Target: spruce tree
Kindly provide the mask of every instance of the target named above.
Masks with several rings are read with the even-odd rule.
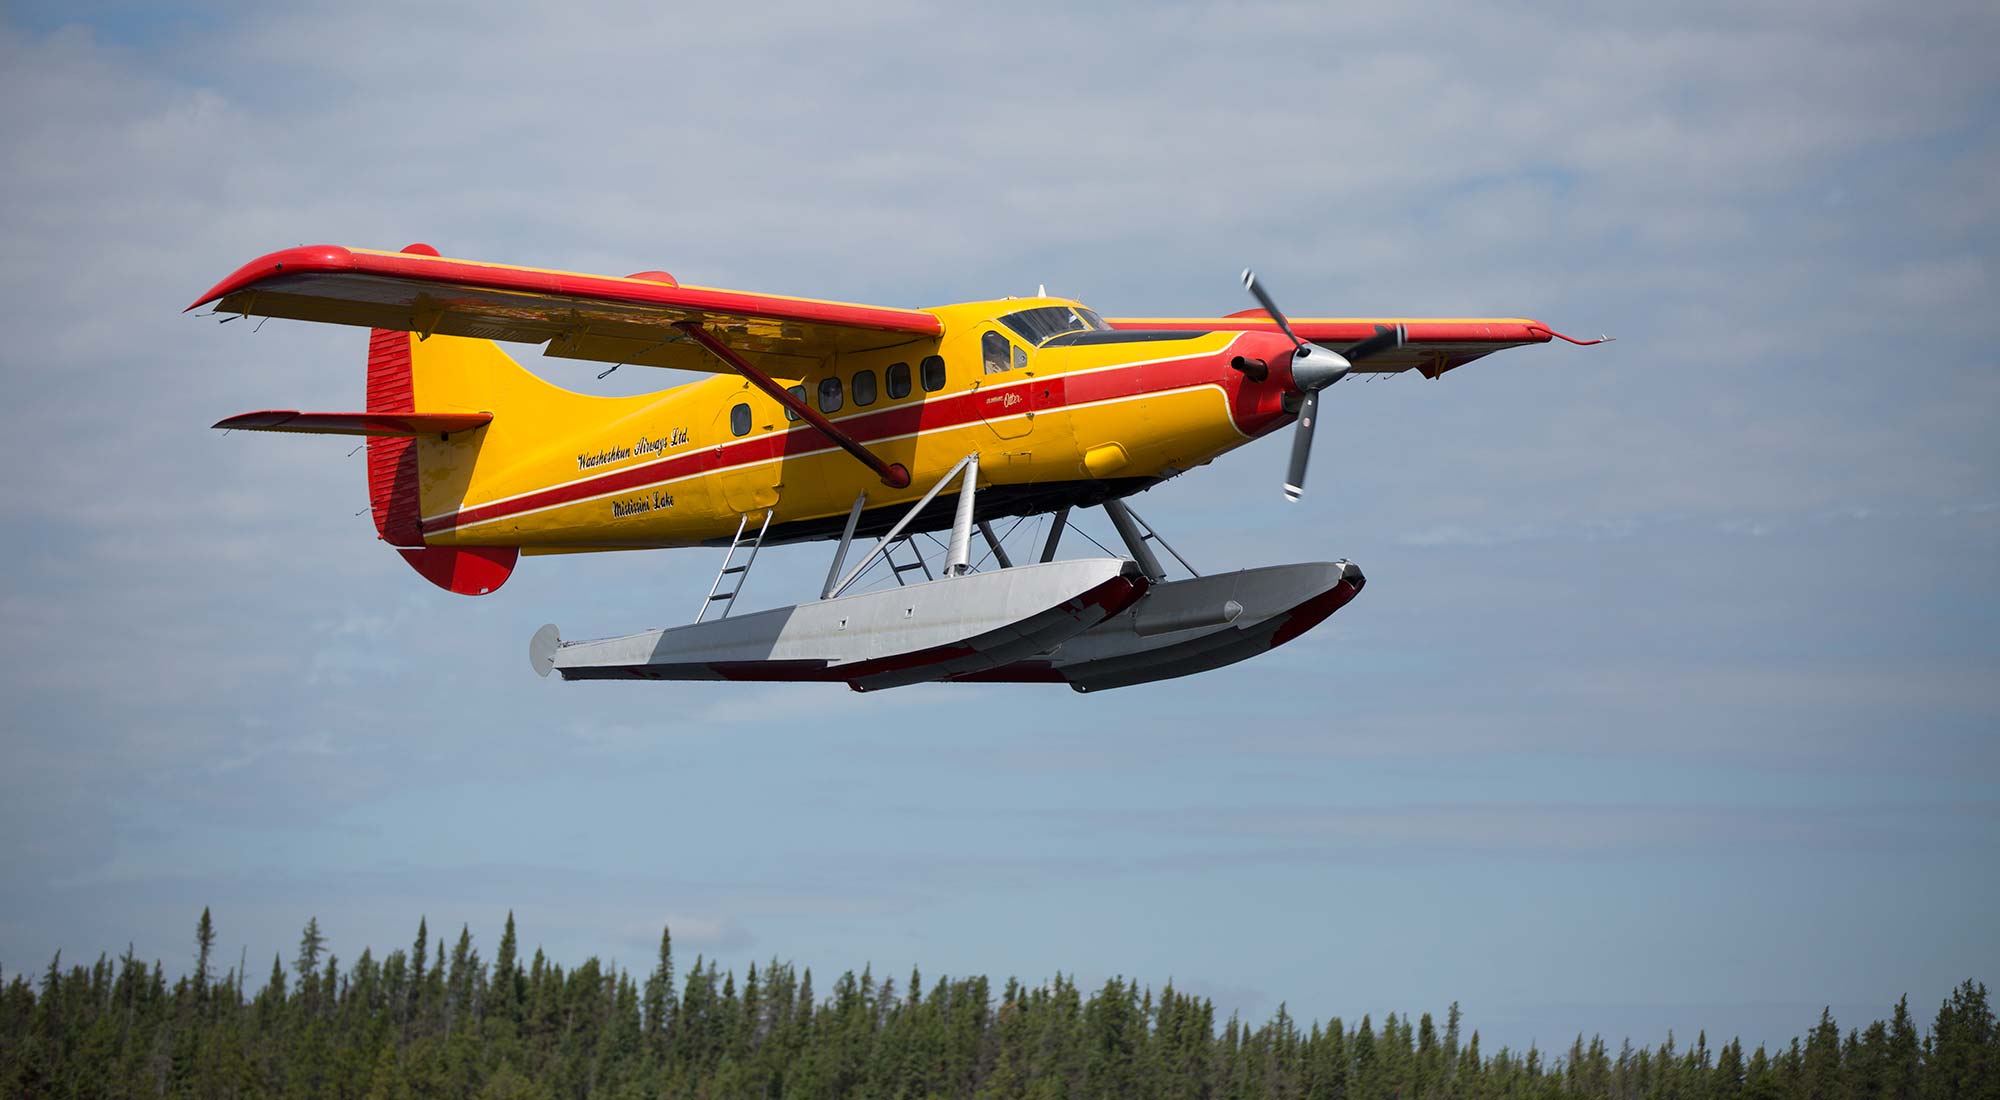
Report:
[[[509,910],[489,982],[492,1001],[496,1015],[511,1024],[518,1025],[521,1007],[521,978],[514,914]]]
[[[1444,1038],[1443,1055],[1447,1079],[1454,1074],[1460,1048],[1462,1015],[1459,1003],[1453,1000],[1448,1007],[1447,1025]]]
[[[1733,1038],[1719,1050],[1712,1078],[1712,1085],[1709,1091],[1710,1100],[1738,1100],[1743,1090],[1745,1070],[1741,1042]]]
[[[319,961],[324,945],[325,940],[318,927],[316,917],[310,917],[302,932],[298,954],[295,960],[295,968],[302,981],[317,974],[319,967]]]
[[[208,907],[204,907],[197,925],[197,935],[198,955],[193,980],[197,997],[205,996],[211,971],[210,959],[216,936]]]
[[[445,996],[446,1024],[448,1030],[460,1027],[461,1021],[470,1017],[480,968],[476,952],[473,948],[468,924],[462,924],[461,934],[454,947],[446,981]]]
[[[1917,1100],[1920,1091],[1922,1064],[1919,1042],[1905,994],[1899,999],[1891,1019],[1888,1038],[1887,1071],[1889,1100]]]
[[[1842,1100],[1845,1090],[1841,1075],[1840,1034],[1829,1007],[1823,1008],[1819,1022],[1809,1034],[1801,1066],[1802,1100]]]
[[[1351,1047],[1352,1068],[1350,1076],[1349,1095],[1357,1100],[1378,1100],[1382,1094],[1372,1016],[1365,1014],[1352,1038]]]
[[[420,990],[424,983],[428,956],[427,918],[420,915],[420,921],[411,955],[413,971],[412,976],[413,987]]]
[[[676,998],[675,989],[670,926],[663,925],[656,963],[644,986],[643,1010],[645,1034],[656,1052],[663,1051],[668,1038],[672,1007]]]
[[[1923,1100],[1991,1100],[2000,1093],[2000,1051],[1996,1051],[1995,1017],[1989,1005],[1985,986],[1968,979],[1954,990],[1941,1005],[1931,1035],[1933,1048],[1924,1068]]]

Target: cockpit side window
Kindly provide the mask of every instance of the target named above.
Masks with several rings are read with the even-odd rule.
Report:
[[[981,342],[984,373],[990,374],[1008,371],[1012,368],[1012,346],[1005,336],[998,332],[990,330],[983,334]]]

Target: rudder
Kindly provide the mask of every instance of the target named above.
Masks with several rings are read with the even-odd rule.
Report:
[[[371,436],[367,442],[367,478],[372,509],[379,536],[396,550],[418,573],[440,587],[459,594],[480,595],[495,591],[508,579],[519,557],[517,547],[425,547],[421,526],[421,497],[418,479],[418,439],[408,436]],[[407,414],[416,412],[412,357],[413,334],[406,331],[371,329],[366,382],[366,408],[369,413]]]
[[[406,437],[370,437],[367,444],[367,475],[374,520],[381,538],[399,549],[423,547],[420,525],[415,438]],[[415,413],[411,372],[410,333],[395,330],[371,329],[366,382],[366,410],[372,413]]]

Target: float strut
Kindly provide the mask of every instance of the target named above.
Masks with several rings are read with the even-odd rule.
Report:
[[[1115,499],[1105,500],[1103,506],[1131,553],[1134,560],[1148,579],[1156,582],[1164,579],[1165,573],[1157,557],[1148,545],[1138,523],[1131,512],[1122,501]]]
[[[1070,507],[1066,506],[1054,513],[1050,530],[1040,557],[1040,562],[1047,563],[1054,559],[1061,537],[1065,529],[1070,511]]]
[[[970,539],[973,526],[976,482],[978,473],[978,456],[976,452],[967,457],[950,541],[945,575],[958,576],[970,572]]]
[[[843,577],[833,590],[832,596],[837,597],[855,582],[864,571],[894,543],[904,530],[959,473],[963,467],[975,461],[975,455],[968,455],[950,469],[923,497],[919,499],[889,531],[879,539],[867,555]]]
[[[980,519],[976,525],[990,548],[998,565],[1003,569],[1012,567],[1012,563],[1001,542],[995,535],[989,522]]]
[[[858,494],[848,517],[822,591],[821,600],[827,599],[832,595],[847,553],[851,545],[858,521],[863,511],[867,496],[866,490]]]

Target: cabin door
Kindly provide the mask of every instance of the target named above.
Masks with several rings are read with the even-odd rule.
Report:
[[[1034,381],[1028,368],[1031,361],[1027,349],[996,327],[981,336],[982,373],[977,381],[973,397],[978,414],[999,438],[1009,440],[1019,439],[1031,434],[1037,405],[1032,399],[1033,388],[1023,384]]]
[[[782,467],[781,454],[785,428],[790,426],[781,410],[773,410],[777,423],[756,422],[748,396],[748,386],[718,414],[712,431],[718,457],[723,466],[709,477],[719,510],[729,514],[759,513],[774,506],[778,500]]]

